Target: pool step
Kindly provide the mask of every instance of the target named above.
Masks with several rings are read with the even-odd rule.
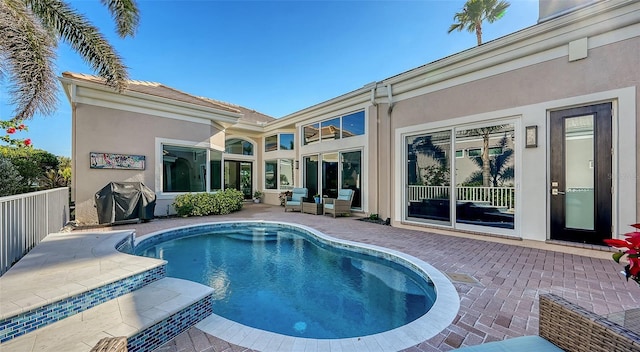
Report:
[[[165,261],[156,259],[133,256],[117,251],[116,248],[132,246],[134,231],[114,231],[94,233],[58,233],[49,235],[0,278],[0,345],[13,339],[79,313],[120,296],[127,294],[155,281],[165,277]]]
[[[134,291],[116,298],[27,334],[20,336],[0,345],[0,350],[15,351],[48,351],[87,352],[101,339],[105,337],[126,336],[128,341],[128,350],[132,352],[153,350],[203,319],[212,313],[212,288],[194,282],[172,278],[163,278]]]

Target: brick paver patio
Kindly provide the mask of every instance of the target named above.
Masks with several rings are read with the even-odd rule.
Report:
[[[640,289],[635,282],[626,282],[620,274],[622,266],[612,261],[610,252],[583,248],[468,234],[447,234],[437,229],[413,230],[358,221],[356,217],[333,218],[325,216],[286,212],[281,207],[247,203],[242,211],[224,216],[158,219],[147,223],[117,226],[117,229],[134,228],[138,236],[169,228],[200,223],[235,219],[281,221],[310,226],[331,236],[395,249],[422,259],[452,277],[462,305],[454,322],[438,335],[404,351],[412,352],[427,351],[447,351],[458,347],[519,336],[537,334],[538,326],[538,294],[552,292],[595,312],[602,315],[640,307]],[[192,328],[156,351],[166,352],[191,352],[250,351],[204,333],[196,328]],[[465,282],[467,275],[478,281]]]

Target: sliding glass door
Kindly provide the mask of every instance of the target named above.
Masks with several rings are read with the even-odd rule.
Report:
[[[328,153],[317,155],[312,155],[303,157],[303,174],[304,185],[308,190],[310,197],[316,194],[333,198],[337,197],[339,189],[352,189],[354,193],[352,208],[362,208],[362,194],[361,190],[362,184],[362,162],[361,151],[349,151],[345,152]]]
[[[507,123],[495,125],[481,125],[470,128],[455,128],[405,137],[406,147],[406,219],[460,228],[478,226],[485,226],[508,229],[514,229],[515,200],[515,123]]]

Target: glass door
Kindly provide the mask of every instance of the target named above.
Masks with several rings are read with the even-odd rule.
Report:
[[[252,162],[242,161],[224,160],[224,169],[225,189],[235,189],[241,191],[243,194],[245,199],[251,199],[252,197],[253,182],[252,175]]]
[[[612,212],[611,178],[612,168],[612,103],[595,105],[552,112],[550,116],[550,192],[550,238],[569,241],[602,245],[605,238],[611,238]]]

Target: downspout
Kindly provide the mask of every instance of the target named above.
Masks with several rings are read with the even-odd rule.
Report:
[[[394,106],[392,89],[392,85],[390,82],[387,86],[387,93],[388,105],[387,114],[389,118],[389,150],[388,157],[391,165],[392,153],[394,149],[392,145],[392,138],[393,134],[392,123],[391,119]],[[390,212],[387,218],[389,221],[392,212],[393,206],[391,199],[391,197],[393,194],[393,184],[391,181],[391,170],[394,168],[390,165],[387,167],[388,195],[390,198],[388,203],[390,208],[387,210]]]
[[[380,174],[379,159],[380,151],[380,147],[379,143],[380,141],[379,110],[378,103],[375,101],[377,88],[378,83],[376,82],[371,90],[370,97],[370,104],[376,108],[376,155],[377,159],[376,164],[376,186],[377,190],[376,199],[376,213],[379,213],[380,201],[379,190],[380,180],[379,182]]]
[[[76,157],[74,157],[76,149],[76,136],[77,132],[76,129],[76,125],[77,89],[77,85],[74,83],[70,83],[70,98],[72,125],[72,149],[71,153],[72,157],[71,159],[72,167],[72,176],[70,193],[70,197],[71,201],[75,203],[76,183]]]

